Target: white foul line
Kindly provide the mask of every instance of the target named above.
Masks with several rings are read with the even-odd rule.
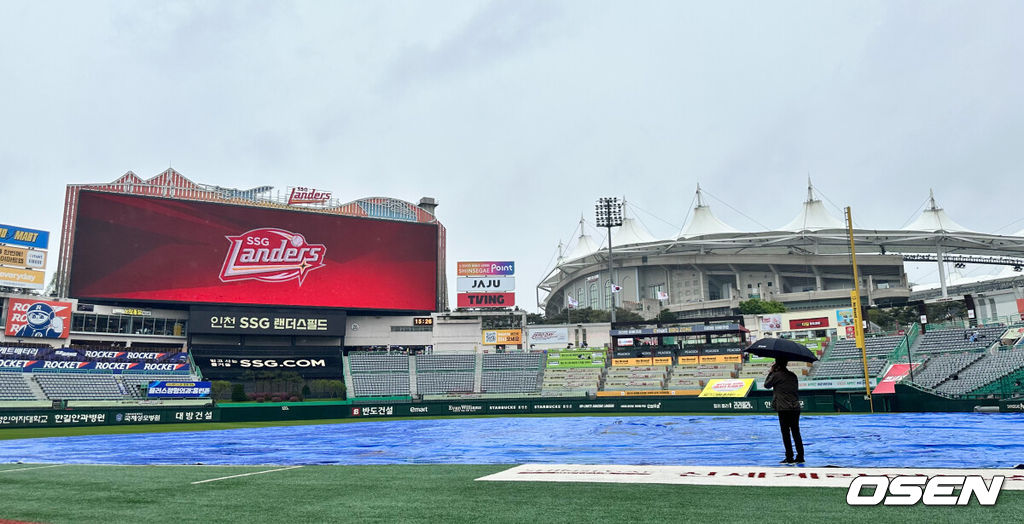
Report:
[[[64,464],[55,464],[57,465],[38,466],[23,468],[0,470],[0,473],[5,473],[10,472],[30,470],[41,469],[56,467],[64,466]]]
[[[247,473],[228,476],[191,482],[192,485],[222,480],[241,477],[273,472],[282,471],[304,467],[300,465],[288,467]]]

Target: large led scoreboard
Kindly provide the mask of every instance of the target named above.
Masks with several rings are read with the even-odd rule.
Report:
[[[439,224],[357,217],[309,211],[84,190],[79,191],[74,219],[68,294],[81,299],[212,304],[319,307],[371,310],[435,311],[438,303]]]

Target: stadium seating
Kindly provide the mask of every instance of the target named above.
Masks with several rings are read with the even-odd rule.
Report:
[[[863,378],[863,359],[847,359],[845,360],[824,360],[819,362],[815,365],[810,373],[808,378],[821,380],[830,379],[855,378]],[[885,368],[887,361],[885,358],[868,358],[868,374],[872,377],[877,377]]]
[[[865,338],[865,351],[868,357],[886,357],[895,350],[898,345],[904,340],[904,336],[883,336]],[[855,340],[851,339],[837,340],[824,356],[823,360],[838,360],[856,358],[861,357],[861,351],[856,347]]]
[[[538,371],[486,371],[482,373],[481,382],[481,393],[533,393],[538,391]]]
[[[539,378],[543,361],[543,355],[539,353],[508,353],[504,354],[482,354],[481,393],[537,393],[539,388]]]
[[[398,373],[352,373],[352,379],[353,389],[352,396],[359,397],[409,396],[410,392],[410,381],[408,371]]]
[[[416,390],[419,395],[431,395],[455,393],[472,393],[474,389],[474,375],[476,363],[476,355],[434,354],[436,355],[424,355],[416,357]]]
[[[929,331],[920,337],[918,343],[914,349],[914,353],[925,353],[968,350],[988,347],[999,341],[999,337],[1006,331],[1006,326],[990,326],[968,330],[958,329],[950,329]],[[978,332],[978,337],[976,341],[971,341],[969,336],[965,338],[965,333],[973,334],[974,330]]]
[[[405,355],[386,355],[364,354],[351,354],[349,358],[351,373],[360,373],[367,372],[371,373],[382,372],[407,372],[409,369],[409,358]]]
[[[1024,350],[1013,349],[1015,350],[1001,351],[994,353],[982,353],[980,358],[976,360],[936,387],[936,390],[947,394],[958,395],[969,393],[1006,375],[1024,366]]]
[[[486,354],[482,355],[482,366],[483,370],[516,369],[540,370],[542,364],[543,356],[541,353],[506,353],[504,354]]]
[[[410,388],[409,357],[405,355],[397,355],[366,353],[352,353],[348,358],[351,373],[352,389],[348,394],[353,397],[371,397],[404,396],[410,395]]]
[[[416,372],[433,371],[446,371],[473,370],[475,367],[476,355],[465,355],[461,354],[439,355],[421,355],[416,358]]]
[[[423,395],[430,395],[454,393],[472,393],[474,388],[474,373],[471,371],[467,372],[437,372],[417,373],[417,393]]]
[[[23,373],[17,372],[0,372],[0,400],[37,400],[27,380],[27,376]]]
[[[925,362],[921,369],[915,370],[913,382],[927,388],[934,388],[983,357],[984,353],[958,352],[952,352],[933,356]]]
[[[118,382],[115,376],[111,374],[68,373],[36,373],[33,377],[48,398],[55,400],[121,400],[129,393],[123,390],[124,386]]]

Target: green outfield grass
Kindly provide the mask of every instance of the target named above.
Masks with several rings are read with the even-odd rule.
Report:
[[[121,466],[69,465],[12,471],[41,465],[0,464],[0,519],[46,522],[416,522],[447,523],[476,522],[575,522],[598,523],[645,522],[837,523],[842,522],[1024,522],[1024,496],[1014,491],[1003,491],[996,506],[942,507],[847,507],[844,488],[774,488],[578,483],[478,482],[473,479],[508,468],[502,465],[475,465],[312,466],[197,484],[191,482],[271,469],[267,466]]]

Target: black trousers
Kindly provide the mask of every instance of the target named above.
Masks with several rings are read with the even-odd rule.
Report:
[[[795,442],[796,450],[796,458],[804,458],[804,450],[799,427],[799,423],[800,411],[779,411],[778,416],[787,458],[791,459],[794,458],[793,449],[793,445]]]

